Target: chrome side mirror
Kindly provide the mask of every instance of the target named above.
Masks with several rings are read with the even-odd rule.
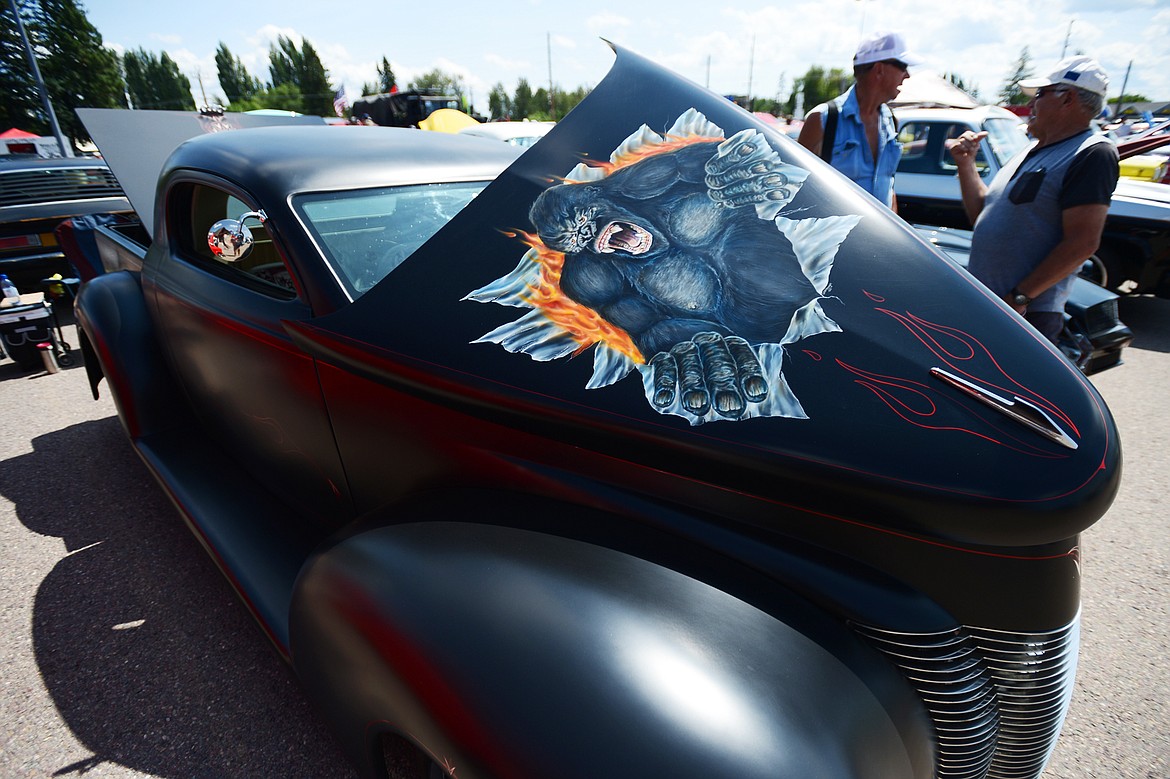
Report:
[[[250,218],[255,218],[263,224],[267,218],[263,211],[245,213],[238,219],[225,219],[215,222],[209,230],[207,236],[208,246],[217,259],[231,263],[241,261],[247,257],[254,243],[254,239],[250,230],[243,222]]]

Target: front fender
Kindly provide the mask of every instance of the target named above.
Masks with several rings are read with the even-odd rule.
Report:
[[[88,377],[94,397],[98,397],[98,385],[104,376],[110,389],[123,427],[133,440],[174,425],[184,412],[183,396],[168,368],[147,309],[138,272],[119,271],[95,277],[81,286],[75,304],[75,312],[84,336],[82,342]]]
[[[297,584],[290,616],[293,663],[306,690],[319,704],[350,754],[368,775],[379,775],[375,737],[385,729],[404,735],[459,777],[768,777],[772,778],[932,777],[932,739],[925,715],[900,677],[835,618],[775,586],[766,593],[767,611],[686,575],[627,553],[530,530],[459,522],[435,521],[379,527],[343,540],[308,563]]]

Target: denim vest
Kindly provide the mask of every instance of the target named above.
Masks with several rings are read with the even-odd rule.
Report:
[[[851,87],[846,93],[834,99],[839,111],[831,163],[833,167],[852,180],[888,207],[893,201],[893,180],[902,153],[891,109],[883,103],[879,108],[880,115],[878,145],[878,158],[875,164],[859,111],[855,87]]]

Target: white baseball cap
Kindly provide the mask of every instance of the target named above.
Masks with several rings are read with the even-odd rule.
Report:
[[[1031,98],[1038,88],[1059,84],[1070,85],[1106,97],[1109,84],[1108,76],[1096,60],[1084,55],[1079,55],[1066,58],[1060,61],[1048,76],[1022,80],[1017,83],[1023,92]]]
[[[853,65],[857,66],[869,64],[887,60],[897,60],[909,66],[922,64],[922,59],[910,52],[903,38],[898,32],[875,32],[861,41],[853,59]]]

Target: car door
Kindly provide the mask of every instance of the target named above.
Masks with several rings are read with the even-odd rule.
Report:
[[[224,467],[243,468],[258,482],[320,522],[333,526],[348,515],[351,505],[319,384],[315,361],[291,343],[282,322],[306,320],[313,315],[292,266],[265,227],[253,218],[248,223],[256,242],[249,256],[233,264],[220,259],[206,238],[211,225],[224,218],[235,218],[258,207],[245,192],[208,176],[175,181],[167,194],[166,240],[156,240],[156,249],[148,259],[147,292],[168,358],[206,432],[227,449]]]

